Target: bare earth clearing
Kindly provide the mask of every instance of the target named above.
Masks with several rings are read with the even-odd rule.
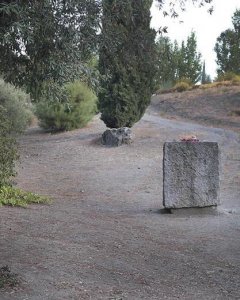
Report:
[[[116,299],[190,299],[240,299],[239,283],[240,279],[240,165],[239,134],[234,126],[235,131],[207,127],[183,121],[169,120],[160,118],[155,97],[154,102],[143,119],[134,126],[133,130],[135,137],[134,144],[115,148],[106,148],[100,145],[99,139],[105,128],[97,116],[87,128],[54,135],[42,132],[38,127],[31,127],[21,139],[21,163],[16,181],[20,188],[52,196],[53,202],[49,205],[33,205],[26,209],[5,207],[0,208],[1,231],[0,236],[0,266],[7,265],[21,277],[21,284],[18,288],[0,290],[0,300],[21,300]],[[217,215],[173,215],[161,213],[162,203],[162,149],[164,141],[178,139],[183,134],[196,134],[201,140],[218,141],[222,154],[221,206]]]

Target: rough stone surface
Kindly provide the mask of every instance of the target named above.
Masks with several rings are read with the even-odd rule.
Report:
[[[214,142],[167,142],[164,144],[163,169],[163,204],[165,208],[176,208],[199,207],[215,206],[219,204],[219,173],[220,157],[218,144]]]
[[[121,128],[115,129],[108,129],[103,133],[102,138],[102,144],[103,144],[110,147],[114,147],[119,146],[123,144],[130,144],[132,141],[131,131],[129,128],[125,127]]]

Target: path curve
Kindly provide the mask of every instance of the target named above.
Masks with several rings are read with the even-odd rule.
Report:
[[[240,166],[239,135],[232,131],[207,127],[191,123],[163,119],[151,114],[147,114],[133,127],[135,143],[117,148],[106,148],[100,145],[99,141],[101,134],[105,128],[97,116],[87,128],[53,135],[44,133],[37,127],[30,128],[20,140],[21,158],[17,180],[18,187],[52,196],[54,200],[51,205],[33,205],[26,209],[4,207],[0,208],[1,232],[0,237],[1,265],[9,265],[12,270],[20,275],[22,282],[21,286],[15,290],[2,290],[0,300],[18,300],[29,299],[33,300],[104,299],[149,299],[239,299],[240,261],[240,208],[239,170]],[[195,134],[202,140],[218,141],[222,154],[222,178],[221,187],[222,211],[217,215],[178,216],[158,213],[162,206],[162,145],[167,140],[177,140],[184,134]]]

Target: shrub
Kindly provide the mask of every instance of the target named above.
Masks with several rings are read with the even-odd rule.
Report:
[[[191,85],[188,83],[184,81],[180,81],[176,83],[174,87],[174,90],[180,92],[186,91],[190,89],[191,89]]]
[[[20,190],[20,189],[9,186],[4,186],[0,187],[0,206],[4,205],[26,207],[28,204],[33,203],[38,203],[36,204],[43,203],[49,203],[50,199],[48,197]]]
[[[233,79],[232,82],[234,85],[240,85],[240,75],[236,75]]]
[[[218,76],[217,81],[223,82],[224,81],[231,81],[231,83],[235,84],[239,84],[240,82],[240,75],[238,75],[233,72],[225,72],[227,73],[223,73]]]
[[[15,139],[11,134],[12,129],[12,125],[9,119],[8,118],[6,110],[1,105],[0,107],[0,187],[4,185],[9,184],[9,181],[10,177],[15,175],[14,166],[15,166],[15,162],[18,158],[16,141]]]
[[[0,78],[0,105],[5,109],[5,113],[10,123],[12,133],[18,133],[23,132],[30,123],[33,117],[33,115],[30,109],[30,98],[26,93],[10,84],[6,83]]]
[[[61,102],[51,101],[51,99],[43,99],[36,107],[36,113],[40,121],[40,126],[46,129],[57,131],[72,130],[78,128],[84,127],[92,118],[96,112],[96,102],[97,98],[91,89],[84,83],[77,81],[68,84],[62,88],[62,94],[63,96],[67,94],[68,102]]]
[[[237,110],[232,111],[232,115],[234,116],[238,116],[239,118],[240,114],[240,109],[235,109]]]

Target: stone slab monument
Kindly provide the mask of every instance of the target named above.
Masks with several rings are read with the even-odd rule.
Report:
[[[214,142],[209,142],[187,141],[183,140],[180,142],[165,142],[163,150],[163,204],[166,209],[193,208],[199,208],[217,206],[220,202],[219,198],[220,156],[218,143]]]

